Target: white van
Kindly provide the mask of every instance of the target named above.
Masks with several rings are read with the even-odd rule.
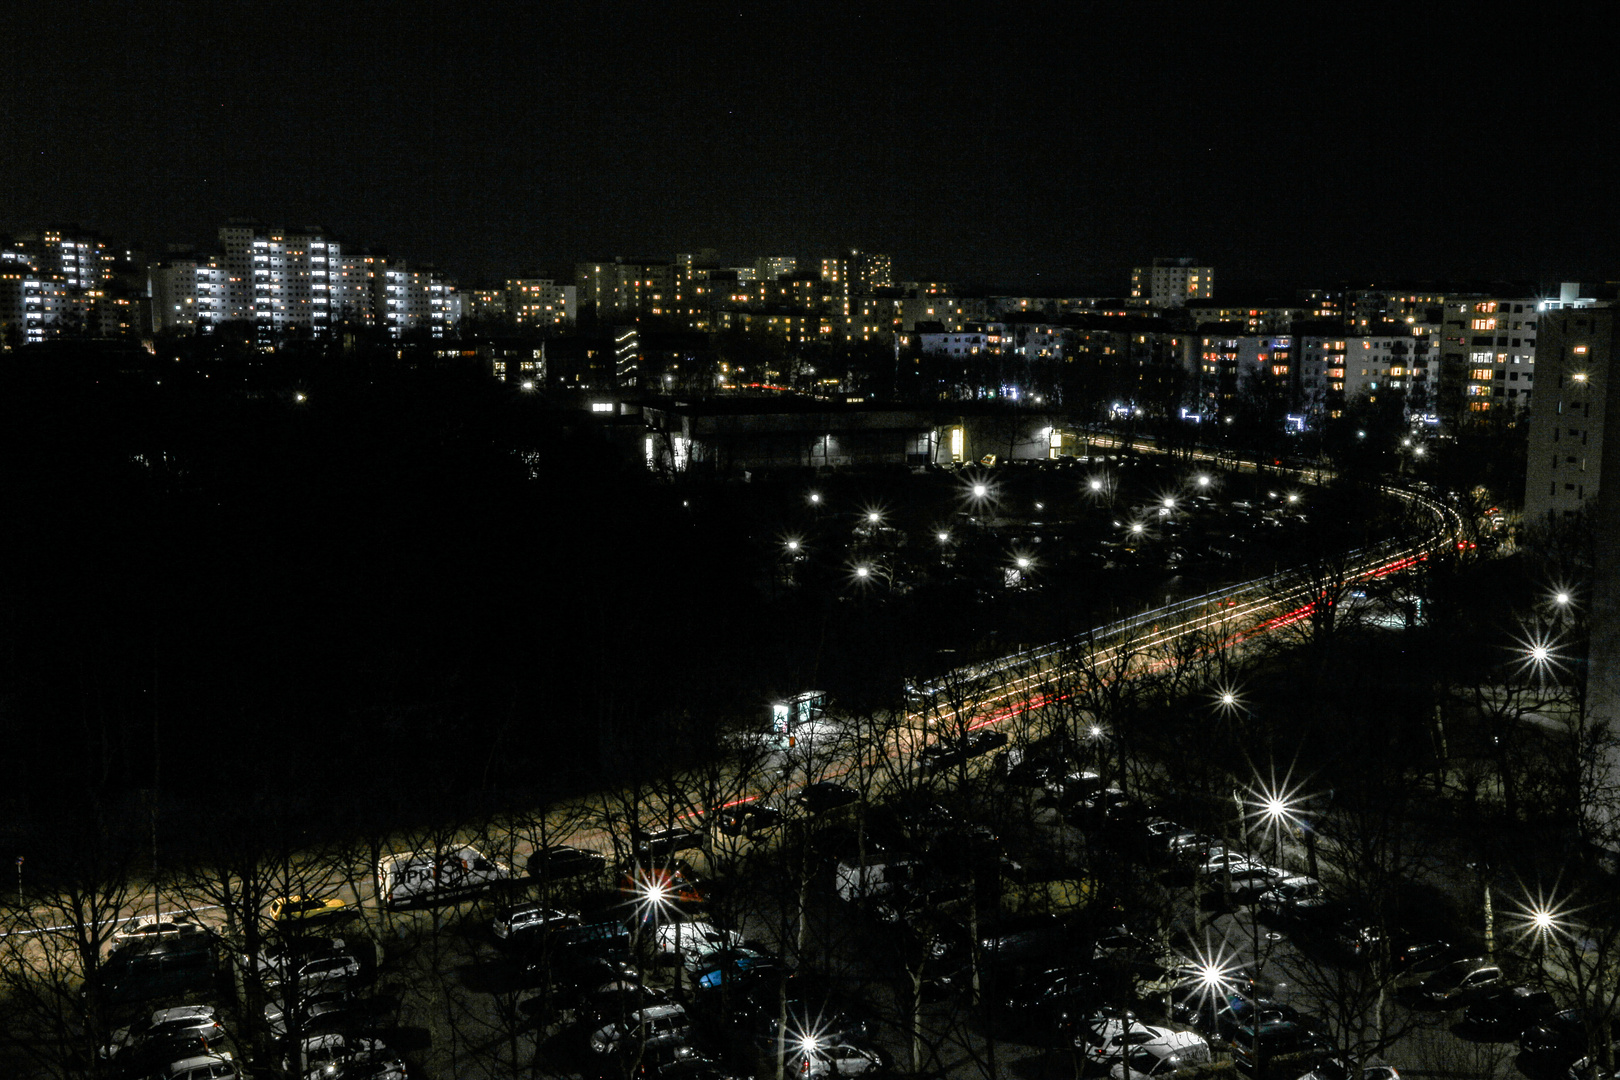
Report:
[[[442,902],[478,891],[511,879],[511,867],[486,857],[472,846],[463,846],[447,852],[418,852],[396,853],[384,856],[378,863],[379,898],[390,908]]]

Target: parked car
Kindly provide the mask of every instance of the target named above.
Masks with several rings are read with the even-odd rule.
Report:
[[[305,1080],[408,1080],[407,1069],[402,1059],[391,1055],[375,1059],[357,1058],[323,1068],[306,1075]]]
[[[656,1037],[643,1046],[626,1045],[613,1053],[595,1056],[581,1073],[585,1080],[742,1080],[705,1056],[682,1037]]]
[[[1236,876],[1253,870],[1272,871],[1278,881],[1285,875],[1280,871],[1274,871],[1262,861],[1234,852],[1221,850],[1207,855],[1205,859],[1195,867],[1195,872],[1200,878],[1209,879],[1221,878],[1229,871]]]
[[[1066,773],[1049,779],[1044,786],[1047,794],[1055,801],[1060,808],[1066,808],[1081,800],[1090,798],[1103,790],[1107,786],[1100,774],[1087,770]]]
[[[1258,1022],[1261,1026],[1292,1023],[1304,1029],[1315,1030],[1316,1022],[1290,1005],[1265,998],[1251,1000],[1243,996],[1235,995],[1215,997],[1204,996],[1192,1012],[1177,1018],[1189,1023],[1209,1038],[1230,1043],[1236,1040],[1240,1031],[1247,1030],[1252,1036],[1253,1026]]]
[[[806,1040],[793,1050],[797,1065],[793,1071],[802,1077],[808,1077],[814,1080],[825,1077],[862,1076],[885,1071],[890,1067],[890,1060],[881,1050],[841,1041]]]
[[[1403,977],[1431,973],[1450,961],[1469,958],[1471,952],[1450,939],[1398,930],[1391,935],[1390,963]]]
[[[357,958],[345,950],[342,939],[333,939],[329,946],[308,951],[292,950],[267,953],[259,958],[259,968],[268,982],[294,984],[303,987],[314,987],[334,983],[342,983],[358,978],[361,973],[361,966]]]
[[[226,1035],[214,1007],[206,1005],[186,1005],[156,1010],[130,1026],[112,1031],[109,1043],[100,1050],[103,1058],[121,1057],[127,1052],[148,1042],[186,1041],[194,1045],[214,1046],[220,1043]]]
[[[852,788],[830,781],[823,781],[807,785],[793,796],[793,801],[809,814],[820,814],[846,806],[860,800],[860,794]]]
[[[374,1076],[403,1076],[405,1066],[381,1039],[337,1033],[311,1035],[302,1039],[296,1051],[290,1051],[283,1061],[283,1069],[290,1074],[303,1076],[308,1080],[323,1080],[328,1077],[355,1075]]]
[[[239,1080],[240,1075],[230,1053],[222,1051],[197,1055],[174,1061],[155,1075],[163,1080]]]
[[[715,827],[723,835],[734,837],[743,836],[752,837],[778,828],[783,820],[783,812],[770,805],[750,802],[724,808],[715,815]]]
[[[678,1039],[684,1041],[691,1030],[685,1009],[679,1005],[658,1005],[639,1010],[622,1021],[615,1021],[599,1028],[588,1035],[587,1044],[592,1052],[600,1054],[611,1053],[626,1043],[645,1043],[650,1046],[656,1040]]]
[[[702,921],[676,921],[657,926],[652,935],[652,948],[660,955],[673,958],[679,953],[683,964],[689,967],[698,964],[710,954],[727,949],[743,948],[743,936],[735,931],[724,930]]]
[[[960,737],[943,739],[926,747],[922,752],[921,759],[924,770],[930,772],[939,772],[1006,746],[1009,740],[1005,732],[981,729],[971,731]]]
[[[1268,892],[1279,882],[1288,876],[1286,870],[1262,864],[1233,869],[1230,875],[1230,886],[1234,897],[1240,901],[1255,899]],[[1221,888],[1225,887],[1227,878],[1224,874],[1216,879]]]
[[[1486,996],[1504,982],[1504,975],[1500,967],[1483,959],[1467,959],[1450,962],[1416,985],[1416,999],[1427,1005],[1445,1008],[1457,1007]]]
[[[703,848],[704,838],[700,830],[683,826],[674,826],[655,830],[631,829],[631,838],[636,859],[643,862],[662,859],[684,850],[697,850]]]
[[[706,901],[706,890],[703,882],[687,864],[675,860],[663,865],[633,867],[620,877],[619,891],[635,898],[644,899],[656,897],[674,903],[696,906]],[[657,905],[649,903],[643,915],[650,919],[658,915]]]
[[[207,991],[212,988],[217,972],[217,961],[212,935],[200,933],[184,933],[179,935],[156,937],[130,943],[111,954],[96,975],[93,985],[109,1003],[117,1004]]]
[[[579,912],[554,908],[538,902],[498,907],[491,924],[492,933],[500,943],[510,945],[526,940],[533,935],[580,924]]]
[[[208,936],[207,929],[180,913],[163,915],[143,915],[132,917],[117,928],[113,934],[112,951],[162,940],[193,937],[199,938]]]
[[[165,1070],[180,1061],[216,1055],[230,1056],[223,1043],[185,1035],[153,1036],[124,1048],[111,1059],[111,1075],[129,1078],[145,1078],[165,1075]]]
[[[1171,1034],[1170,1029],[1145,1024],[1128,1014],[1120,1016],[1110,1015],[1092,1017],[1079,1025],[1074,1033],[1073,1044],[1089,1063],[1105,1065],[1111,1061],[1120,1059],[1136,1047],[1167,1037]]]
[[[615,979],[579,994],[575,1014],[580,1023],[591,1030],[597,1030],[617,1022],[627,1022],[644,1010],[671,1004],[670,996],[664,990],[646,985],[631,973],[628,977]]]
[[[600,853],[568,845],[551,845],[538,848],[529,856],[526,866],[529,876],[536,879],[558,880],[602,873],[606,868],[606,857]]]
[[[723,985],[776,976],[784,972],[778,957],[743,946],[715,950],[695,958],[690,958],[684,966],[694,985],[700,989],[714,989]]]
[[[1091,965],[1071,964],[1028,973],[1022,979],[1010,979],[1003,982],[999,1003],[1010,1020],[1030,1028],[1054,1032],[1069,1032],[1077,1022],[1093,1016],[1105,997],[1102,977]]]
[[[1286,1020],[1262,1021],[1257,1024],[1240,1025],[1232,1033],[1230,1040],[1237,1068],[1252,1075],[1267,1076],[1274,1072],[1280,1059],[1313,1067],[1331,1048],[1310,1026],[1294,1021]],[[1298,1071],[1289,1071],[1287,1075],[1298,1075]]]
[[[1174,837],[1190,834],[1191,830],[1176,822],[1162,818],[1151,818],[1143,823],[1143,832],[1150,845],[1157,849],[1168,851],[1169,845]]]
[[[1212,1058],[1209,1044],[1204,1038],[1193,1032],[1158,1029],[1165,1032],[1162,1037],[1132,1047],[1122,1060],[1115,1061],[1110,1068],[1110,1076],[1115,1080],[1145,1080],[1149,1077],[1164,1077],[1181,1070],[1210,1062]]]
[[[1567,1009],[1556,1013],[1527,1028],[1519,1038],[1518,1047],[1523,1054],[1543,1059],[1572,1062],[1589,1054],[1587,1019],[1579,1009]]]
[[[1037,749],[1015,744],[1010,746],[996,761],[1006,783],[1019,786],[1043,787],[1069,773],[1072,769],[1058,748]]]
[[[282,925],[307,923],[329,919],[346,912],[346,901],[336,897],[314,897],[298,895],[274,898],[269,907],[269,915],[272,921]]]
[[[1579,1059],[1570,1066],[1567,1072],[1567,1080],[1617,1080],[1620,1076],[1620,1069],[1608,1068],[1603,1066],[1599,1058],[1589,1055]]]
[[[756,1046],[775,1054],[782,1001],[785,990],[788,1040],[788,1050],[803,1033],[814,1032],[823,1040],[830,1042],[857,1042],[868,1037],[876,1026],[875,1021],[831,996],[826,987],[794,974],[785,980],[785,985],[768,979],[734,989],[731,996],[733,1013],[746,1026]],[[739,1000],[746,1000],[752,1008],[738,1009]]]
[[[1497,1036],[1493,1041],[1511,1041],[1555,1012],[1556,1006],[1550,993],[1525,986],[1500,987],[1494,992],[1478,999],[1465,1008],[1463,1022],[1478,1033]]]
[[[345,1030],[357,1021],[357,1008],[355,1000],[347,990],[326,988],[307,993],[301,993],[289,1003],[286,999],[269,1001],[264,1007],[263,1014],[270,1029],[275,1035],[286,1035],[295,1026],[306,1035]]]
[[[1307,911],[1324,903],[1325,899],[1320,881],[1307,875],[1286,875],[1274,881],[1254,902],[1261,912],[1273,918],[1285,919],[1297,917]]]
[[[1343,1058],[1334,1057],[1326,1059],[1300,1080],[1351,1080],[1351,1067]],[[1360,1071],[1360,1080],[1399,1080],[1399,1072],[1392,1066],[1381,1064],[1364,1064]]]

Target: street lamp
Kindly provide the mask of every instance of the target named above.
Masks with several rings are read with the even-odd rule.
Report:
[[[1567,937],[1573,930],[1573,923],[1562,905],[1545,895],[1539,894],[1534,898],[1526,897],[1526,903],[1520,905],[1518,913],[1520,935],[1532,937],[1538,973],[1541,980],[1545,981],[1545,954],[1548,941],[1555,938]]]
[[[818,492],[812,491],[807,494],[807,500],[813,507],[819,507],[823,499],[822,495]]]
[[[1273,862],[1279,862],[1283,831],[1303,831],[1304,822],[1299,812],[1303,802],[1296,788],[1290,788],[1278,783],[1274,777],[1269,785],[1257,782],[1248,793],[1246,815],[1253,818],[1264,830],[1269,830],[1273,837]]]
[[[850,565],[850,581],[853,586],[863,591],[882,580],[882,568],[879,564],[871,562],[861,562]]]
[[[1109,506],[1113,505],[1115,493],[1112,479],[1105,473],[1097,473],[1087,479],[1087,495],[1095,501],[1105,501]]]
[[[641,870],[636,893],[636,906],[638,917],[638,926],[652,922],[656,929],[672,912],[679,914],[679,908],[673,886],[668,879],[653,876],[655,872],[651,867]],[[674,951],[676,966],[675,988],[678,997],[681,991],[682,949],[682,919],[676,918],[674,922]]]
[[[983,474],[970,476],[960,491],[961,497],[966,501],[973,516],[977,519],[987,505],[993,507],[998,497],[996,486]]]
[[[1540,626],[1527,627],[1526,636],[1515,640],[1520,651],[1518,668],[1520,674],[1533,676],[1539,692],[1545,692],[1549,678],[1556,683],[1558,673],[1564,669],[1563,658],[1557,649],[1558,637],[1548,629]]]

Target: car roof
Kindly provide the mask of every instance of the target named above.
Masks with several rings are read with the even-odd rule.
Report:
[[[212,1006],[204,1005],[183,1005],[179,1006],[159,1009],[151,1013],[151,1021],[154,1025],[172,1022],[183,1019],[194,1019],[213,1018],[217,1012]]]
[[[636,1015],[641,1019],[657,1019],[675,1015],[683,1015],[685,1011],[684,1007],[678,1004],[666,1004],[651,1006],[640,1010]]]

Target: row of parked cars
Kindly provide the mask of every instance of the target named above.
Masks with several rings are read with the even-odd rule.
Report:
[[[283,1074],[322,1080],[408,1080],[405,1063],[376,1036],[363,1031],[364,1012],[355,994],[367,968],[344,938],[331,935],[348,911],[340,899],[296,896],[277,897],[268,907],[270,936],[257,956],[233,958],[214,931],[183,914],[144,915],[129,920],[114,933],[110,951],[85,990],[128,1021],[115,1028],[100,1053],[108,1073],[123,1080],[240,1080],[240,1054],[215,1003],[233,994],[229,958],[242,965],[272,997],[264,1008],[268,1028],[277,1040],[273,1050]]]
[[[535,901],[505,905],[497,909],[489,931],[512,971],[535,991],[523,1004],[533,1014],[560,1017],[586,1076],[711,1079],[753,1074],[778,1053],[786,1056],[795,1074],[812,1076],[855,1075],[888,1067],[888,1057],[868,1042],[869,1024],[809,980],[797,975],[768,947],[724,923],[707,906],[708,883],[684,860],[667,856],[649,861],[632,860],[620,867],[609,890],[574,892],[581,904],[569,908]],[[782,1000],[788,1002],[789,1028],[780,1028]]]
[[[1298,946],[1346,963],[1367,963],[1379,958],[1389,966],[1397,998],[1412,1008],[1461,1013],[1454,1032],[1475,1041],[1514,1042],[1535,1074],[1567,1070],[1571,1080],[1591,1080],[1598,1072],[1591,1034],[1601,1026],[1577,1009],[1559,1009],[1550,992],[1514,981],[1503,967],[1465,940],[1448,938],[1429,929],[1388,925],[1352,903],[1331,898],[1316,879],[1272,867],[1241,852],[1227,852],[1219,840],[1161,819],[1148,819],[1140,823],[1139,834],[1155,841],[1143,850],[1154,852],[1160,842],[1171,859],[1191,863],[1196,879],[1218,884],[1235,902],[1255,904],[1262,919],[1288,932]],[[1331,1053],[1311,1019],[1287,1007],[1254,996],[1194,1004],[1195,992],[1172,1004],[1172,1014],[1233,1048],[1239,1067],[1247,1067],[1251,1045],[1262,1047],[1262,1055],[1285,1053],[1315,1058]],[[1344,1063],[1330,1056],[1310,1076],[1329,1076]],[[1378,1065],[1369,1074],[1394,1074],[1391,1068]],[[1245,1019],[1245,1013],[1258,1014],[1258,1023]]]

